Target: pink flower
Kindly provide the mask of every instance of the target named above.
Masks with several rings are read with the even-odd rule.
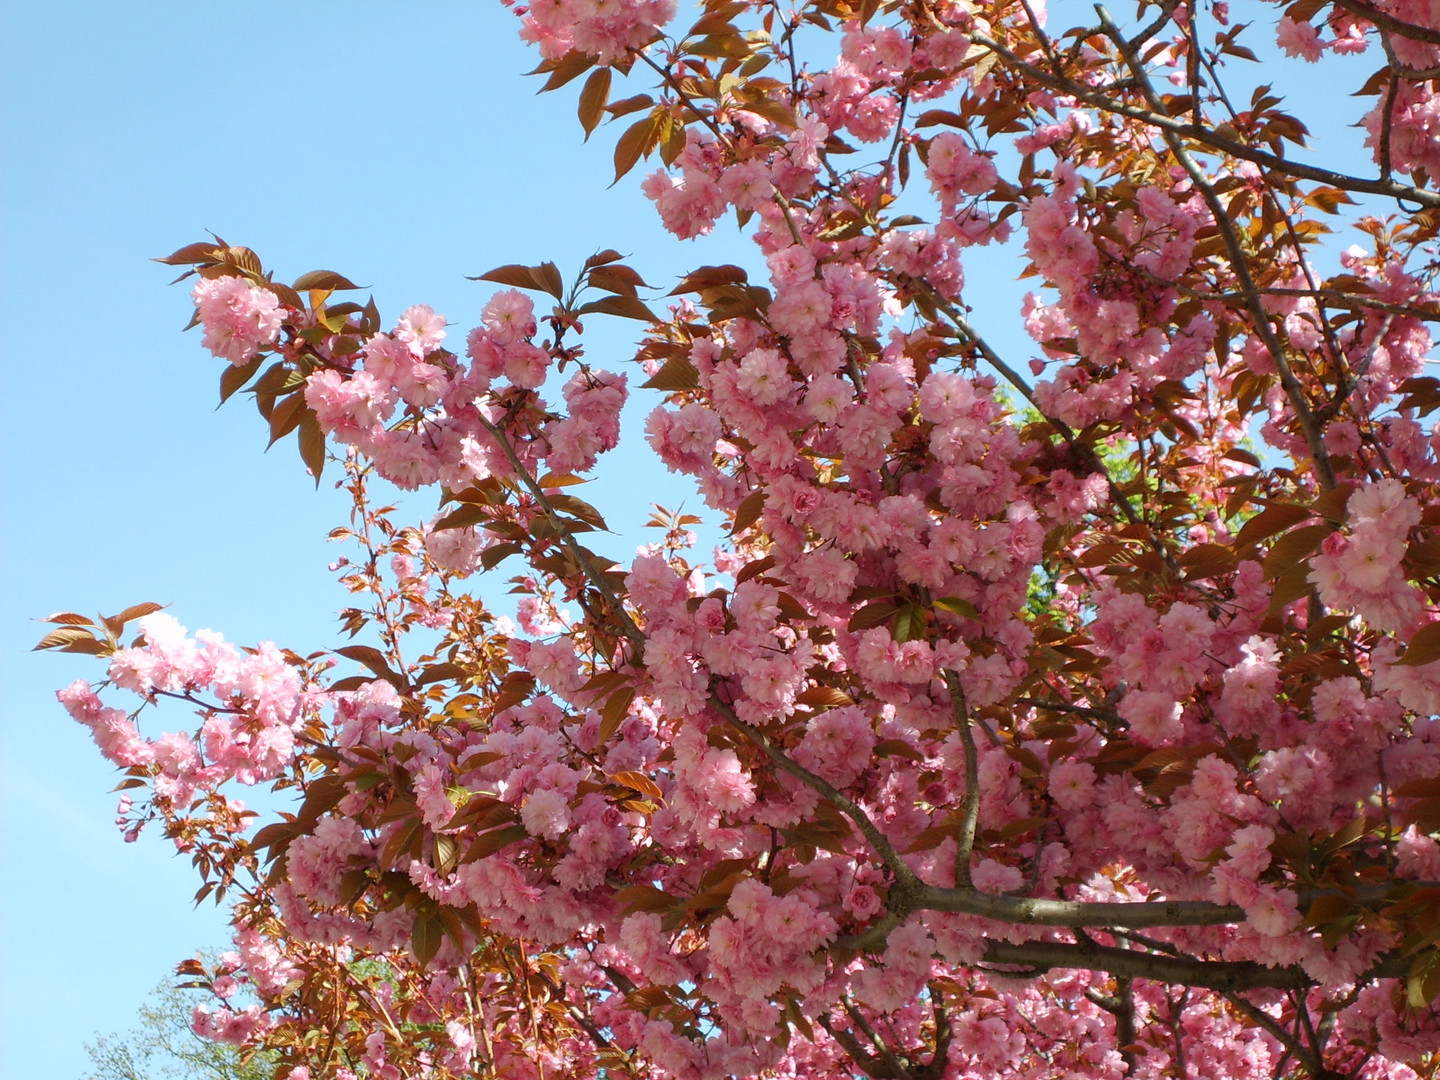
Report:
[[[857,885],[847,894],[843,903],[844,909],[854,915],[857,920],[863,922],[867,920],[881,909],[882,903],[876,891],[870,885]]]
[[[1299,922],[1297,896],[1291,891],[1278,889],[1268,886],[1261,886],[1253,900],[1244,905],[1249,924],[1262,934],[1271,937],[1282,936],[1294,930]]]
[[[752,781],[732,750],[709,750],[702,760],[699,773],[695,780],[696,788],[702,792],[708,804],[722,813],[736,812],[754,804],[755,792]]]
[[[870,763],[872,752],[877,741],[871,720],[857,707],[843,707],[829,710],[812,720],[795,754],[796,760],[837,787],[849,786]]]
[[[544,382],[550,361],[549,355],[542,349],[526,341],[517,341],[509,344],[505,349],[504,374],[515,386],[530,389],[539,388]]]
[[[758,406],[771,405],[792,395],[797,386],[789,376],[786,363],[776,350],[763,348],[751,351],[741,362],[736,379],[737,388]]]
[[[250,360],[261,348],[276,343],[285,314],[275,294],[269,290],[253,286],[243,278],[234,275],[200,280],[192,291],[198,318],[204,329],[203,345],[213,353],[239,367]]]
[[[681,239],[688,239],[708,234],[712,229],[717,218],[724,212],[726,200],[719,185],[707,174],[698,170],[686,169],[681,177],[672,177],[661,169],[650,175],[641,185],[643,193],[655,203],[665,228]]]
[[[521,808],[521,819],[526,829],[531,835],[548,839],[557,839],[564,834],[570,823],[570,811],[567,799],[557,791],[542,788],[531,792]]]
[[[1096,776],[1095,768],[1088,763],[1063,760],[1052,766],[1049,782],[1049,791],[1059,807],[1068,813],[1074,813],[1091,805],[1093,798]]]
[[[1225,849],[1232,865],[1239,874],[1255,880],[1270,864],[1272,859],[1270,847],[1276,837],[1272,829],[1258,825],[1249,825],[1237,830],[1231,842]]]
[[[507,345],[533,336],[537,329],[533,303],[529,297],[517,290],[512,289],[496,293],[482,310],[482,319],[492,339],[500,345]]]
[[[931,181],[931,188],[943,202],[953,204],[961,194],[979,195],[993,188],[998,181],[998,172],[989,158],[972,150],[960,134],[952,132],[944,132],[933,139],[930,146],[927,173]]]
[[[1179,738],[1183,731],[1181,721],[1182,707],[1170,694],[1148,691],[1132,691],[1120,702],[1117,712],[1131,724],[1131,737],[1142,745],[1157,746],[1170,740]]]
[[[572,416],[553,422],[545,427],[545,436],[550,449],[546,459],[551,470],[560,473],[580,473],[593,468],[604,445],[597,428],[584,420]]]
[[[398,321],[394,335],[395,339],[409,346],[412,353],[417,356],[423,356],[436,349],[445,337],[446,319],[427,305],[420,304],[408,308]]]
[[[1298,21],[1287,16],[1280,18],[1277,30],[1277,43],[1281,50],[1291,57],[1300,57],[1312,63],[1320,59],[1324,49],[1324,44],[1320,39],[1317,29],[1307,21]]]

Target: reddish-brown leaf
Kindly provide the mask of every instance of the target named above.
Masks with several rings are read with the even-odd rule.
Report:
[[[763,509],[766,497],[764,489],[754,491],[741,501],[735,512],[730,529],[731,535],[738,535],[742,533],[758,520]]]
[[[580,95],[577,110],[579,119],[587,139],[603,118],[611,83],[612,74],[610,67],[602,67],[597,69],[588,77]]]
[[[676,356],[668,360],[652,377],[642,384],[643,388],[655,389],[667,392],[676,392],[700,388],[698,372],[693,363],[686,356]]]
[[[74,626],[95,626],[94,621],[80,614],[67,612],[58,612],[37,621]]]
[[[318,488],[325,461],[325,436],[314,411],[306,407],[303,413],[298,428],[298,448],[302,460]],[[303,393],[299,395],[303,399]]]
[[[1440,658],[1440,622],[1433,622],[1419,629],[1409,642],[1404,656],[1397,662],[1397,666],[1418,666],[1431,663]]]
[[[293,282],[292,288],[298,292],[313,290],[333,291],[338,290],[353,290],[363,288],[354,284],[346,277],[334,271],[324,270],[315,270],[303,274]]]
[[[92,632],[77,626],[64,626],[45,635],[31,651],[36,651],[48,649],[56,649],[65,650],[65,647],[77,642],[86,641],[98,641]]]
[[[649,115],[635,122],[619,137],[614,152],[615,182],[617,182],[637,164],[641,158],[653,148],[658,140],[660,131],[660,117],[668,115],[664,106],[656,106]]]
[[[293,431],[299,426],[307,410],[303,391],[296,390],[278,401],[273,408],[269,417],[270,435],[269,446]]]

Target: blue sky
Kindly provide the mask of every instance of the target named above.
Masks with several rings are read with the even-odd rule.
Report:
[[[447,314],[462,334],[494,287],[464,280],[504,262],[553,259],[569,274],[593,251],[614,245],[654,283],[671,285],[688,266],[751,257],[735,243],[668,244],[634,176],[610,191],[612,134],[582,146],[573,87],[540,97],[511,15],[494,3],[201,3],[4,4],[0,34],[3,87],[3,405],[5,587],[0,642],[5,698],[0,765],[0,1074],[76,1078],[89,1064],[79,1044],[95,1032],[127,1027],[146,991],[196,948],[224,945],[222,913],[188,902],[196,886],[189,864],[155,834],[127,846],[113,827],[115,774],[53,700],[53,690],[79,677],[99,680],[101,665],[84,657],[27,653],[43,629],[30,619],[61,609],[111,613],[137,600],[160,600],[188,627],[214,627],[242,644],[268,638],[302,651],[339,644],[333,613],[345,599],[324,568],[339,553],[323,539],[346,506],[327,482],[317,494],[288,443],[264,455],[264,428],[247,399],[214,411],[221,364],[201,349],[197,333],[181,334],[190,306],[171,269],[147,261],[213,231],[254,248],[285,280],[323,266],[371,286],[387,319],[419,301]],[[627,471],[601,498],[617,525],[682,489]],[[636,325],[592,326],[591,359],[621,369]],[[185,714],[169,711],[169,728],[188,724]]]
[[[115,774],[53,700],[53,690],[79,677],[99,679],[101,665],[85,658],[27,653],[43,629],[30,619],[61,609],[110,613],[139,600],[160,600],[188,627],[214,627],[241,644],[268,638],[303,652],[339,643],[333,613],[345,600],[324,569],[337,553],[323,538],[346,510],[328,483],[317,494],[288,443],[265,455],[263,426],[245,399],[213,411],[221,366],[180,330],[190,313],[185,287],[166,287],[174,272],[146,260],[214,232],[255,249],[287,281],[310,268],[336,269],[369,286],[389,320],[411,303],[429,302],[465,331],[492,288],[464,280],[503,262],[554,260],[569,274],[594,250],[615,246],[654,284],[667,288],[694,264],[756,260],[731,234],[682,245],[666,238],[637,187],[643,169],[610,190],[612,132],[582,144],[574,112],[576,86],[537,98],[538,81],[520,77],[535,64],[500,5],[469,0],[424,3],[107,3],[60,0],[0,7],[0,83],[4,169],[0,179],[0,327],[5,581],[0,656],[5,702],[0,749],[0,1074],[77,1078],[89,1063],[79,1044],[95,1032],[128,1028],[145,993],[183,957],[226,941],[223,914],[188,902],[196,883],[188,864],[154,834],[126,846],[112,826]],[[676,504],[685,490],[632,454],[614,462],[594,499],[626,534],[613,553],[624,556],[651,500]],[[1014,294],[998,287],[1007,277],[971,273],[979,323],[1005,326],[1000,342],[1017,343]],[[623,370],[635,324],[590,327],[590,359]],[[188,716],[170,711],[170,727],[187,726]]]

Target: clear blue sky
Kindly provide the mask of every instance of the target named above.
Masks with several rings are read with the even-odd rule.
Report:
[[[413,302],[429,302],[466,330],[494,287],[463,280],[504,262],[553,259],[568,272],[606,245],[628,252],[652,282],[672,284],[688,265],[749,257],[742,248],[667,244],[633,177],[610,191],[612,134],[582,147],[573,87],[537,98],[538,81],[521,78],[536,62],[517,40],[515,19],[497,4],[70,2],[4,4],[0,34],[3,87],[3,472],[5,584],[0,639],[5,703],[0,788],[1,1075],[67,1079],[88,1067],[80,1043],[97,1031],[127,1028],[144,993],[198,947],[224,946],[224,920],[212,905],[193,910],[191,867],[154,834],[126,846],[112,826],[115,774],[53,700],[53,690],[78,677],[101,678],[101,665],[84,657],[27,653],[43,629],[30,619],[61,609],[110,613],[138,600],[158,599],[189,627],[214,627],[240,643],[269,638],[302,651],[338,644],[333,613],[345,600],[324,569],[337,552],[323,541],[346,507],[328,484],[317,494],[288,444],[265,456],[263,427],[247,399],[213,412],[220,365],[182,330],[190,309],[184,286],[166,287],[175,272],[147,261],[213,231],[253,248],[287,280],[310,268],[335,268],[373,289],[388,319]],[[606,502],[633,518],[666,490],[652,481],[611,485]],[[635,324],[618,325],[590,346],[593,360],[622,368]]]
[[[183,287],[166,288],[172,271],[146,261],[213,231],[254,249],[287,280],[310,268],[336,269],[369,286],[389,319],[410,303],[429,302],[465,331],[491,289],[463,279],[505,262],[553,259],[568,273],[597,248],[619,247],[652,283],[668,288],[691,265],[755,259],[730,235],[685,245],[666,240],[633,175],[610,191],[612,132],[581,146],[573,86],[539,98],[509,12],[480,0],[408,4],[254,1],[242,4],[57,0],[0,7],[0,83],[3,105],[0,298],[5,589],[0,634],[5,710],[0,726],[0,1074],[68,1080],[86,1070],[82,1040],[129,1025],[144,994],[183,957],[226,942],[222,913],[188,903],[196,884],[188,864],[155,835],[125,846],[112,826],[115,774],[53,700],[53,690],[78,677],[100,678],[100,665],[85,658],[27,653],[43,629],[29,619],[60,609],[112,612],[137,600],[160,600],[188,627],[212,627],[243,643],[269,638],[304,652],[338,643],[332,613],[344,600],[323,568],[336,554],[323,539],[345,508],[329,485],[316,494],[288,443],[263,456],[263,427],[245,399],[212,412],[220,367],[182,327],[190,310]],[[633,526],[651,500],[675,502],[683,490],[625,460],[598,499],[617,527]],[[971,271],[978,320],[1018,343],[1014,293],[986,292],[1007,278]],[[633,324],[592,333],[591,359],[622,367]]]

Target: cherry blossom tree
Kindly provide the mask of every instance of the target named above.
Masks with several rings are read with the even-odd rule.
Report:
[[[202,893],[232,903],[236,943],[225,963],[181,965],[216,996],[193,1020],[204,1036],[275,1052],[288,1080],[418,1077],[1389,1077],[1440,1074],[1440,448],[1429,424],[1440,382],[1427,374],[1440,210],[1440,11],[1420,0],[1304,0],[1246,3],[1140,0],[1132,13],[1030,0],[708,0],[692,25],[670,0],[548,0],[515,9],[548,91],[576,85],[583,132],[614,122],[616,179],[650,161],[641,189],[678,240],[737,225],[755,242],[768,274],[705,265],[666,289],[607,249],[576,268],[513,262],[483,276],[500,287],[465,334],[424,305],[387,321],[330,270],[282,283],[247,249],[214,239],[177,250],[225,397],[249,390],[275,442],[293,435],[315,480],[332,461],[350,498],[344,647],[306,655],[188,630],[149,603],[97,622],[66,612],[41,646],[105,658],[105,685],[73,684],[59,698],[125,775],[120,824],[132,835],[151,821],[195,860]],[[646,396],[644,430],[622,433],[694,483],[704,514],[655,513],[655,540],[631,558],[580,494],[621,440],[621,409],[632,391]],[[632,369],[611,371],[585,356],[582,325],[605,316],[644,326]],[[1329,125],[1348,92],[1362,96],[1364,153],[1311,153],[1304,115]],[[966,274],[1018,274],[1033,287],[1018,312],[967,305]],[[1278,85],[1308,63],[1336,69],[1295,115],[1255,71]],[[421,525],[402,524],[386,486],[438,493],[441,512]],[[472,591],[481,573],[508,575],[520,597],[514,622]],[[195,709],[198,726],[160,735],[148,710],[169,698]],[[291,808],[262,822],[236,799],[244,785],[267,785]],[[1019,317],[1035,346],[1007,355],[993,329]],[[694,529],[719,526],[725,541],[703,556]],[[1341,54],[1370,58],[1355,86]]]

